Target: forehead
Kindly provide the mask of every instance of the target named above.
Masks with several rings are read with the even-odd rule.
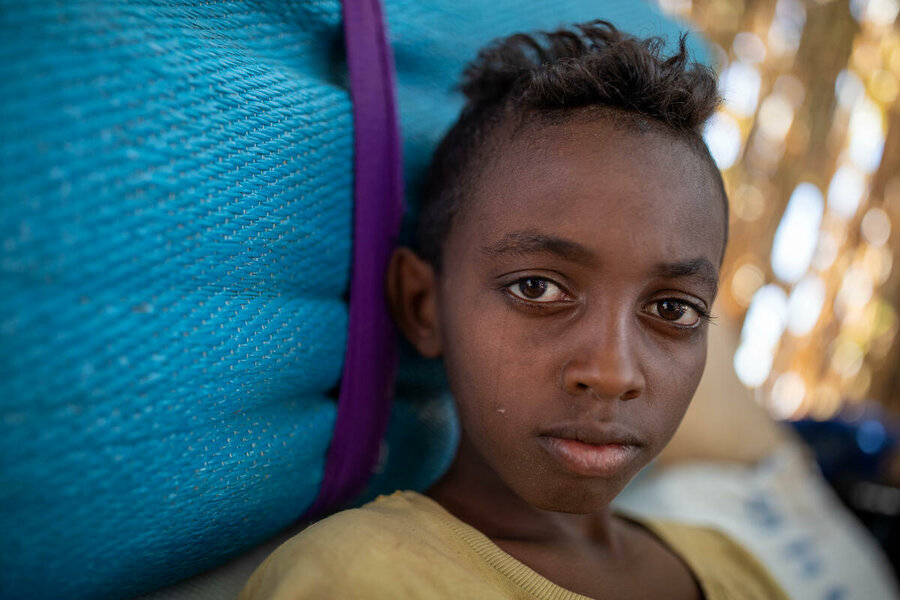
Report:
[[[450,236],[459,228],[461,236],[478,238],[482,244],[513,230],[538,229],[591,245],[613,259],[691,259],[702,254],[718,266],[723,248],[724,209],[708,165],[685,142],[664,131],[627,129],[607,120],[594,119],[531,127],[494,145],[493,152]],[[466,243],[479,243],[471,238]]]

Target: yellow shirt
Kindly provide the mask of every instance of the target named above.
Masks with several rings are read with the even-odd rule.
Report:
[[[283,544],[255,571],[243,589],[238,600],[361,599],[399,598],[434,599],[457,598],[488,600],[574,600],[587,598],[557,585],[503,551],[486,536],[453,516],[436,502],[416,492],[404,491],[381,497],[358,509],[348,510],[318,522]],[[641,523],[658,537],[691,568],[707,600],[775,600],[787,597],[762,566],[751,555],[725,535],[711,529],[654,521]]]

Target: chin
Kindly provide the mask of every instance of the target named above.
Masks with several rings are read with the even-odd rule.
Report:
[[[576,514],[592,514],[607,508],[624,487],[625,483],[614,482],[606,480],[600,481],[587,481],[581,480],[568,485],[560,485],[551,489],[529,490],[531,494],[519,494],[523,499],[536,508],[549,511]]]

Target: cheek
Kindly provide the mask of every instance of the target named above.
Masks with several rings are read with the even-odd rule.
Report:
[[[693,397],[703,373],[706,361],[706,338],[705,333],[685,347],[667,349],[664,361],[654,361],[654,373],[651,387],[647,390],[649,398],[653,399],[654,413],[660,417],[656,427],[666,434],[666,443],[676,430]]]
[[[491,316],[488,311],[469,311],[458,305],[445,319],[445,330],[449,335],[445,342],[446,351],[444,358],[448,378],[452,385],[454,395],[463,410],[468,410],[470,406],[484,406],[496,404],[500,397],[505,372],[503,365],[510,351],[509,327],[502,315]]]
[[[491,303],[488,298],[477,303],[480,307],[476,314],[466,314],[460,309],[446,316],[454,337],[445,345],[448,350],[444,357],[445,366],[459,410],[460,416],[469,427],[485,428],[496,423],[500,428],[512,422],[529,422],[532,405],[527,399],[536,390],[546,386],[541,384],[546,378],[545,353],[542,344],[529,333],[531,329],[522,327],[521,318],[511,313],[501,300]]]
[[[671,393],[679,392],[688,388],[692,394],[702,375],[706,362],[707,350],[708,324],[701,324],[699,328],[692,331],[686,338],[669,338],[653,334],[645,335],[642,339],[642,348],[646,368],[651,371],[654,382],[661,383],[662,390],[667,390]]]

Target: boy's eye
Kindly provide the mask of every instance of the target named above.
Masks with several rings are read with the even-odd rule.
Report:
[[[530,302],[547,303],[563,300],[568,297],[561,287],[547,279],[534,277],[517,280],[506,288],[513,295],[519,298]]]
[[[686,302],[675,299],[662,299],[651,303],[647,309],[649,313],[671,323],[684,327],[691,327],[697,325],[700,321],[703,315],[697,308]]]

